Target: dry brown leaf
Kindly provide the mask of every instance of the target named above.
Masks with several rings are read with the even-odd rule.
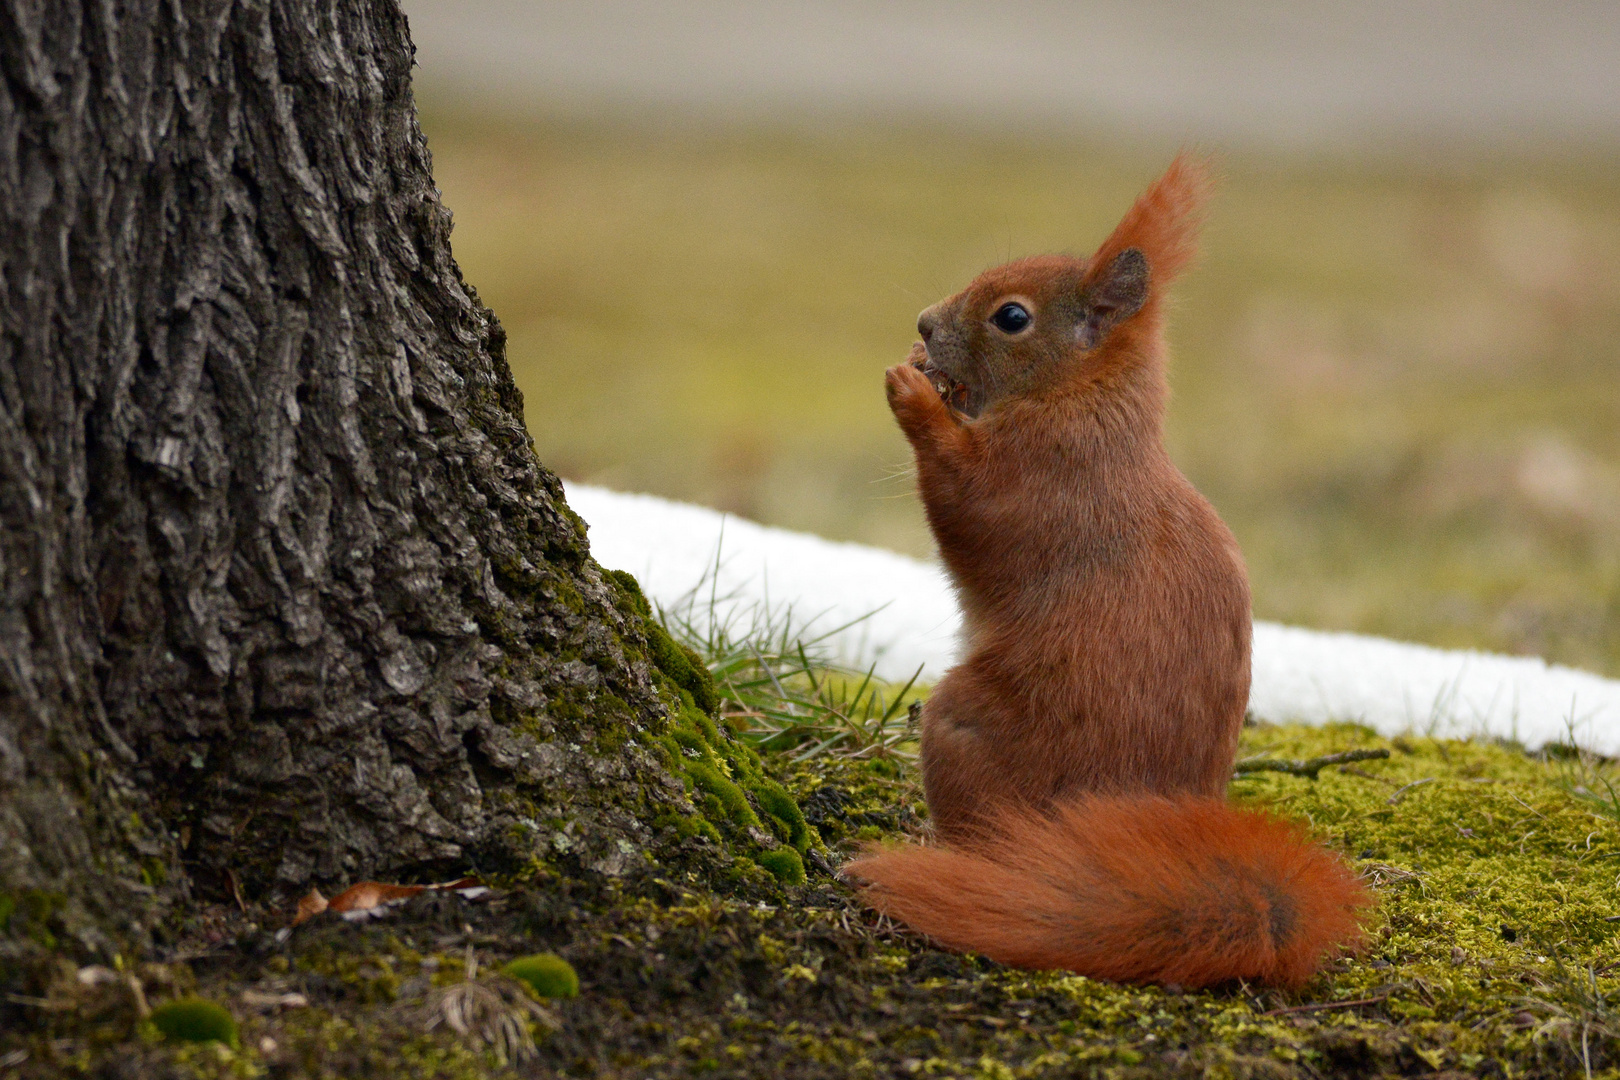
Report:
[[[318,889],[312,888],[310,892],[299,900],[296,913],[292,925],[297,925],[308,919],[328,909],[328,902]]]
[[[315,888],[300,901],[293,922],[295,926],[312,917],[328,910],[339,913],[370,910],[410,898],[425,890],[462,890],[482,887],[482,883],[475,877],[468,876],[449,882],[421,885],[400,885],[369,881],[358,883],[344,890],[328,901]]]
[[[424,891],[428,886],[416,885],[393,885],[371,881],[356,884],[341,892],[330,901],[328,909],[335,912],[363,910],[379,907],[392,901],[405,899]]]

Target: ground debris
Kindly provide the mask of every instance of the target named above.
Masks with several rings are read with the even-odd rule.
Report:
[[[726,893],[671,868],[619,879],[541,871],[472,900],[445,889],[399,898],[386,919],[354,922],[323,914],[279,939],[271,913],[224,902],[199,917],[165,963],[63,967],[4,1004],[0,1054],[9,1078],[64,1075],[477,1077],[505,1075],[629,1077],[1072,1076],[1568,1076],[1620,1066],[1620,1029],[1609,1002],[1620,989],[1620,925],[1609,921],[1620,833],[1589,797],[1570,792],[1569,762],[1530,756],[1511,746],[1407,740],[1410,751],[1379,765],[1379,778],[1396,787],[1429,777],[1421,813],[1387,803],[1390,789],[1326,768],[1312,785],[1280,772],[1248,773],[1233,784],[1233,798],[1302,820],[1376,885],[1380,899],[1364,953],[1335,960],[1298,994],[1244,985],[1199,992],[1111,985],[1059,972],[1024,972],[940,948],[901,927],[880,925],[828,870],[865,841],[927,832],[915,775],[890,763],[829,758],[774,765],[830,849],[803,886],[759,885]],[[230,1008],[241,1030],[240,1048],[175,1046],[144,1033],[130,978],[153,1006],[194,995]],[[1268,756],[1304,759],[1389,745],[1362,727],[1261,728],[1245,732]],[[541,1000],[501,967],[536,952],[556,953],[578,973],[578,997]]]

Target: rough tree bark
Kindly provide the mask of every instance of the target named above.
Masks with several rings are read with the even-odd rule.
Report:
[[[284,898],[313,884],[546,857],[617,874],[659,843],[652,819],[691,808],[652,749],[672,699],[646,660],[646,637],[625,592],[589,561],[583,528],[532,451],[496,321],[460,278],[409,88],[413,49],[395,0],[0,0],[0,891],[12,919],[51,915],[90,945],[136,931],[149,906],[135,899],[194,887]]]

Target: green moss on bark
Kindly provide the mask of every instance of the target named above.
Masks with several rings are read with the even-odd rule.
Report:
[[[672,827],[682,839],[707,839],[753,859],[779,881],[803,881],[803,863],[799,856],[821,846],[819,837],[785,787],[768,775],[766,764],[757,751],[716,722],[720,699],[706,665],[692,650],[676,642],[659,623],[634,577],[624,571],[606,571],[603,575],[617,587],[620,610],[641,617],[648,641],[648,658],[653,665],[668,709],[668,726],[654,738],[664,764],[683,779],[697,813],[688,817],[666,814],[657,818],[660,827]],[[790,846],[797,874],[787,869],[790,859],[772,855],[778,843]]]

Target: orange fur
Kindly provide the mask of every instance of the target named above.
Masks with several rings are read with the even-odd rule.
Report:
[[[1141,249],[1147,257],[1156,283],[1160,288],[1167,285],[1191,263],[1196,255],[1198,238],[1212,186],[1211,171],[1207,163],[1184,151],[1175,158],[1165,172],[1136,201],[1119,224],[1093,255],[1091,265],[1097,268],[1105,267],[1121,252],[1132,247]]]
[[[1222,807],[1249,690],[1250,611],[1247,578],[1236,542],[1214,511],[1169,460],[1162,438],[1166,362],[1160,310],[1166,286],[1191,260],[1209,183],[1207,167],[1183,154],[1139,199],[1091,259],[1040,255],[993,269],[918,317],[923,342],[886,374],[889,403],[916,456],[919,492],[964,613],[964,660],[943,677],[922,710],[921,768],[935,834],[948,848],[891,850],[854,863],[850,875],[871,883],[871,902],[946,941],[1016,963],[1065,966],[1108,977],[1190,983],[1244,977],[1300,982],[1334,943],[1352,942],[1365,895],[1330,854],[1304,844],[1288,826]],[[1274,900],[1299,913],[1289,932],[1269,938],[1259,932]],[[997,320],[1011,305],[1030,318],[1012,330]]]
[[[1295,987],[1307,981],[1325,957],[1358,933],[1358,911],[1369,902],[1366,891],[1339,860],[1306,839],[1300,828],[1264,814],[1232,808],[1218,799],[1137,796],[1090,796],[1065,804],[1051,817],[1010,813],[997,818],[983,836],[951,848],[903,846],[875,852],[846,866],[846,873],[867,883],[866,902],[952,948],[975,951],[1003,963],[1024,968],[1063,968],[1097,978],[1203,987],[1239,978]]]

